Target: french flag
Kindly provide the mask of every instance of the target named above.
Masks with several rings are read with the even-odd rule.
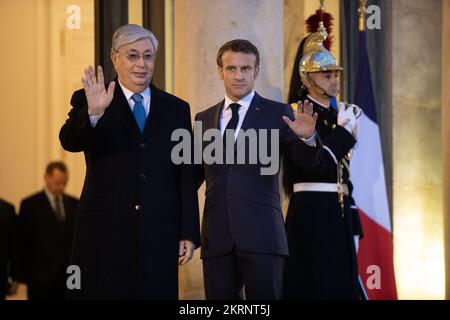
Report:
[[[359,31],[359,57],[355,103],[364,111],[359,120],[357,142],[351,162],[351,179],[354,186],[353,196],[357,205],[364,233],[364,237],[360,242],[358,253],[358,263],[360,279],[369,299],[375,299],[393,300],[397,299],[393,259],[393,249],[391,225],[387,194],[382,150],[379,127],[377,122],[376,109],[372,84],[370,67],[367,52],[365,31]]]

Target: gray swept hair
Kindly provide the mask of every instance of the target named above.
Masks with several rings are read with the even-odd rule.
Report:
[[[118,28],[115,32],[113,36],[112,41],[111,53],[116,53],[119,49],[119,48],[123,46],[134,42],[141,39],[148,38],[153,45],[154,53],[156,53],[158,46],[158,41],[155,36],[151,31],[144,28],[138,25],[134,24],[127,24]]]

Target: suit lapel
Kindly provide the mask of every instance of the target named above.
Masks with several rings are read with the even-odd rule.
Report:
[[[247,129],[255,127],[253,125],[254,123],[261,113],[263,109],[263,100],[255,91],[255,94],[251,102],[248,110],[241,126],[241,129],[244,133]],[[240,133],[238,134],[237,143],[238,143],[237,147],[235,151],[241,146],[242,142],[239,138]]]
[[[42,208],[47,208],[42,212],[45,214],[45,218],[41,216],[41,219],[47,219],[51,224],[55,225],[60,226],[60,224],[51,203],[44,190],[41,194],[41,198]]]
[[[201,122],[201,137],[196,136],[195,138],[199,146],[202,146],[202,151],[208,145],[213,142],[209,141],[205,141],[203,138],[206,131],[210,129],[220,129],[220,119],[221,111],[225,100],[223,100],[210,108],[202,115],[201,119],[196,119]],[[197,132],[194,128],[194,134],[197,135]],[[196,127],[197,125],[195,122],[194,126]]]
[[[222,101],[215,105],[212,110],[211,115],[206,119],[206,123],[203,124],[203,130],[211,129],[212,128],[221,130],[220,129],[220,118],[221,112],[223,108],[224,103],[224,99]]]
[[[45,190],[44,189],[41,193],[41,198],[42,204],[46,207],[46,211],[51,214],[54,215],[54,213],[53,208],[47,195],[45,192]]]
[[[252,126],[254,122],[258,117],[261,113],[263,106],[262,99],[256,92],[250,104],[249,109],[246,114],[243,122],[240,128],[244,131],[250,128],[252,128]]]
[[[116,116],[135,136],[139,137],[141,134],[129,104],[118,82],[116,77],[116,85],[114,94],[115,96],[112,101],[110,106],[111,110]]]
[[[151,93],[150,110],[146,123],[143,134],[145,139],[147,139],[161,123],[162,118],[167,111],[167,105],[164,100],[163,92],[157,88],[152,84],[150,86]]]
[[[72,218],[71,215],[71,207],[69,205],[69,201],[68,197],[64,194],[63,195],[63,202],[65,217],[65,221],[67,221]]]

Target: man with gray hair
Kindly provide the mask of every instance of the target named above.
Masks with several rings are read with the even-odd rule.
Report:
[[[81,275],[81,288],[71,290],[71,297],[89,299],[178,299],[178,265],[183,265],[191,259],[195,248],[199,246],[199,223],[197,194],[194,181],[194,167],[189,164],[174,165],[170,157],[174,142],[170,140],[172,132],[177,129],[191,130],[190,108],[188,103],[155,87],[151,82],[154,68],[158,42],[152,32],[136,25],[128,24],[117,29],[112,40],[111,59],[118,77],[106,87],[101,66],[97,66],[97,76],[92,66],[86,69],[82,82],[84,89],[74,92],[71,101],[72,109],[60,132],[60,140],[64,149],[73,152],[84,151],[87,171],[80,201],[80,210],[75,233],[72,263],[80,267]]]

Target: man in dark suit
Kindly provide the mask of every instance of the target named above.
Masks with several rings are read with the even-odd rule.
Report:
[[[102,68],[98,66],[97,78],[92,67],[86,70],[82,81],[84,90],[74,92],[71,102],[73,108],[60,132],[60,140],[64,149],[74,152],[83,151],[86,159],[87,171],[81,197],[75,239],[72,263],[81,268],[81,290],[71,290],[74,298],[93,299],[178,299],[178,264],[182,265],[191,259],[195,248],[200,241],[197,192],[195,186],[195,170],[192,164],[175,165],[171,158],[171,150],[175,143],[171,139],[172,132],[177,129],[192,130],[188,103],[155,87],[151,82],[158,43],[153,33],[139,26],[130,24],[120,27],[115,33],[112,40],[111,58],[118,76],[105,90]]]
[[[21,203],[19,217],[19,238],[21,254],[19,280],[27,284],[28,290],[28,300],[60,300],[65,298],[66,286],[66,270],[69,265],[76,211],[78,206],[78,200],[64,193],[68,178],[68,170],[63,162],[50,162],[47,166],[44,178],[45,182],[44,190],[26,198]]]
[[[15,209],[13,205],[1,199],[0,200],[0,300],[4,300],[7,294],[14,294],[17,288],[17,282],[15,281],[9,284],[9,279],[15,280],[16,276],[17,248],[15,238],[16,240],[16,218]]]
[[[297,164],[307,168],[315,167],[321,159],[321,141],[315,137],[315,122],[317,117],[308,103],[299,106],[299,111],[295,120],[290,106],[266,99],[254,92],[253,88],[259,73],[259,54],[257,48],[247,40],[233,40],[220,47],[217,57],[219,77],[224,82],[225,92],[225,100],[196,115],[196,125],[201,124],[203,133],[207,130],[218,129],[225,138],[226,154],[225,164],[204,162],[198,169],[199,183],[206,179],[206,196],[202,228],[202,253],[206,299],[241,299],[241,289],[245,284],[245,295],[247,299],[280,299],[282,292],[282,276],[285,257],[288,253],[288,249],[280,203],[278,183],[278,167],[271,174],[264,174],[262,170],[264,166],[260,156],[255,164],[250,161],[252,147],[266,145],[266,150],[272,150],[271,157],[277,161],[280,154],[291,157]],[[260,129],[271,130],[268,135],[279,134],[275,143],[268,142],[257,134],[257,140],[247,144],[239,138],[254,128],[258,134]],[[244,154],[244,164],[229,160],[239,160],[239,154]],[[207,152],[208,142],[202,142],[202,151]]]

